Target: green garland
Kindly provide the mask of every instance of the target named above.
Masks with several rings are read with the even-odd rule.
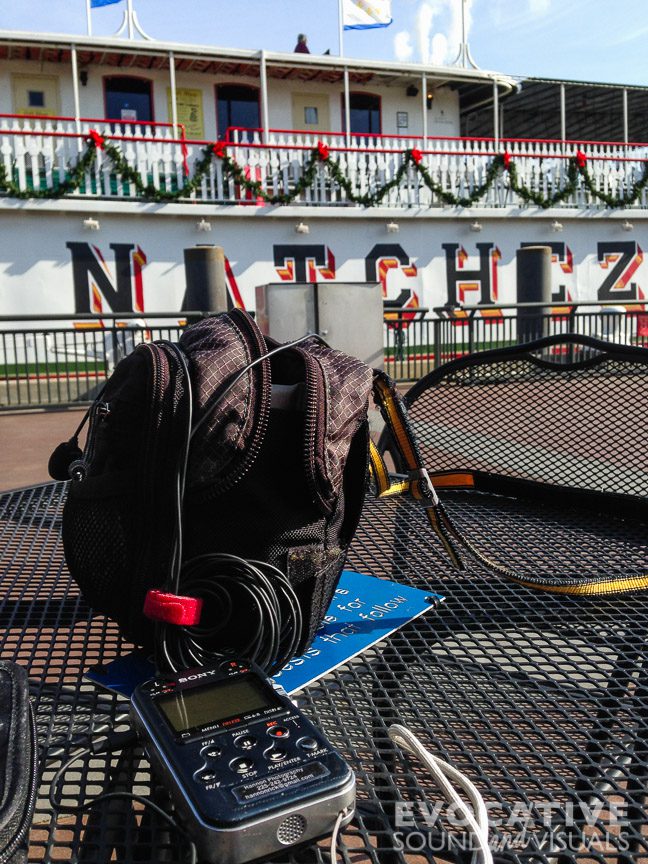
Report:
[[[636,202],[648,184],[648,162],[644,163],[643,175],[633,183],[625,196],[612,196],[598,189],[586,166],[586,157],[580,151],[568,161],[567,182],[563,187],[554,189],[547,197],[520,184],[516,166],[507,153],[496,155],[489,164],[484,181],[468,195],[457,196],[441,187],[422,163],[423,153],[416,149],[406,149],[402,161],[393,178],[375,191],[362,193],[343,173],[339,163],[331,158],[328,147],[320,142],[306,163],[301,178],[287,191],[269,195],[261,181],[249,179],[244,168],[228,155],[225,143],[217,142],[204,148],[191,177],[186,176],[183,184],[174,189],[156,188],[152,182],[144,183],[138,171],[131,167],[118,147],[93,130],[87,140],[87,147],[74,166],[67,169],[66,178],[45,189],[21,189],[16,181],[8,176],[5,166],[0,162],[0,194],[21,199],[61,198],[85,187],[88,173],[97,162],[97,150],[102,149],[110,163],[111,171],[124,183],[132,185],[141,199],[166,202],[189,198],[201,185],[215,159],[221,159],[224,180],[231,180],[247,192],[250,196],[271,205],[288,205],[317,183],[319,166],[326,168],[329,179],[343,189],[348,201],[368,208],[378,206],[392,189],[396,188],[411,170],[417,172],[424,185],[444,204],[449,206],[470,207],[487,194],[500,174],[508,174],[508,188],[526,203],[546,209],[562,202],[578,191],[580,178],[590,194],[610,208],[626,207]]]

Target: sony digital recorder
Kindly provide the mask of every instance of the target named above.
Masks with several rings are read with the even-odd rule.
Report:
[[[355,782],[354,773],[317,728],[296,708],[285,692],[252,663],[226,659],[219,664],[160,676],[138,687],[132,696],[131,713],[153,767],[168,787],[183,826],[196,844],[201,859],[222,864],[242,864],[330,834],[341,812],[344,824],[351,820],[355,803]]]

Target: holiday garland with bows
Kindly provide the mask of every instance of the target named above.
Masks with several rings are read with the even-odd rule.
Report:
[[[433,178],[423,163],[424,152],[416,148],[404,150],[402,161],[393,178],[371,192],[360,192],[357,187],[343,172],[339,163],[332,158],[328,146],[321,142],[313,149],[300,178],[286,192],[268,193],[261,181],[249,179],[249,171],[228,154],[226,142],[215,142],[204,148],[190,178],[186,157],[183,152],[184,182],[173,189],[158,188],[151,182],[143,182],[140,172],[130,165],[117,145],[96,131],[91,129],[86,140],[86,148],[75,164],[67,169],[65,178],[46,188],[22,189],[0,161],[0,194],[16,198],[58,198],[74,193],[87,183],[89,173],[97,161],[98,151],[102,151],[111,171],[124,183],[132,184],[140,198],[161,202],[167,202],[190,198],[201,186],[214,160],[221,160],[223,179],[231,180],[255,199],[271,205],[288,205],[318,182],[321,168],[325,168],[330,179],[343,189],[348,201],[368,208],[379,206],[390,191],[399,186],[404,178],[414,172],[438,200],[448,206],[469,207],[481,199],[489,190],[500,175],[508,175],[507,187],[526,203],[547,209],[566,200],[579,189],[579,179],[591,195],[610,208],[626,207],[636,202],[648,183],[648,162],[644,163],[643,174],[629,188],[624,196],[614,196],[600,190],[588,170],[586,155],[580,151],[568,159],[566,184],[546,196],[521,184],[515,163],[508,152],[494,156],[487,168],[484,181],[468,194],[458,196],[444,189]]]

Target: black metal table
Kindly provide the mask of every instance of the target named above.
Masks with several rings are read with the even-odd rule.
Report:
[[[343,836],[340,859],[349,862],[469,860],[463,831],[456,824],[441,832],[438,809],[441,798],[421,767],[403,757],[386,736],[389,725],[397,721],[410,727],[432,751],[464,771],[480,789],[493,820],[495,859],[526,862],[639,861],[648,855],[646,784],[648,769],[648,689],[644,672],[648,593],[581,599],[546,594],[513,584],[475,564],[462,573],[454,571],[415,503],[406,500],[368,501],[348,565],[360,571],[440,592],[448,598],[443,605],[304,690],[299,701],[349,761],[357,774],[359,811]],[[122,802],[99,805],[87,815],[52,815],[45,794],[63,753],[94,730],[108,727],[125,706],[122,700],[83,681],[83,671],[129,650],[112,623],[93,617],[66,571],[59,532],[65,485],[49,484],[0,496],[1,618],[0,654],[29,668],[43,758],[43,783],[31,836],[30,860],[121,861],[181,861],[184,846],[161,821]],[[466,531],[492,545],[506,533],[517,567],[555,566],[572,557],[595,568],[648,567],[648,543],[637,529],[610,515],[604,526],[592,515],[514,507],[504,497],[445,495],[447,508]],[[63,798],[73,804],[112,788],[134,789],[165,804],[164,791],[156,787],[140,751],[90,757],[68,773]],[[292,862],[329,862],[327,843],[285,857]]]

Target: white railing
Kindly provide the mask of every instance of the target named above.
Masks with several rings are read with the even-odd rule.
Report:
[[[518,186],[546,199],[567,184],[570,159],[581,153],[585,155],[587,171],[597,191],[617,199],[628,197],[635,183],[643,177],[648,151],[648,145],[446,138],[404,138],[385,136],[352,136],[348,147],[344,134],[320,135],[288,131],[272,131],[264,143],[261,133],[230,130],[226,143],[226,155],[240,167],[244,180],[260,183],[261,195],[223,169],[222,159],[213,159],[197,187],[178,199],[186,200],[263,205],[266,196],[293,196],[320,140],[329,147],[331,156],[357,196],[373,195],[393,179],[403,164],[404,151],[415,148],[422,151],[421,165],[436,188],[430,189],[417,169],[411,164],[400,181],[381,198],[380,207],[444,207],[443,193],[466,199],[485,182],[493,158],[506,152],[515,166]],[[181,126],[174,131],[170,124],[143,124],[67,118],[23,118],[0,115],[0,160],[7,185],[0,195],[39,193],[49,195],[58,188],[87,149],[87,136],[92,129],[117,146],[149,197],[154,192],[176,194],[193,175],[209,142],[184,141]],[[97,149],[97,157],[71,197],[134,198],[143,197],[136,184],[119,175],[105,149]],[[313,183],[298,192],[294,204],[350,206],[353,202],[343,186],[334,180],[328,167],[318,162]],[[522,206],[527,202],[511,188],[511,174],[502,170],[472,208]],[[579,175],[575,190],[557,207],[605,207]],[[644,189],[630,207],[648,208],[648,190]]]

